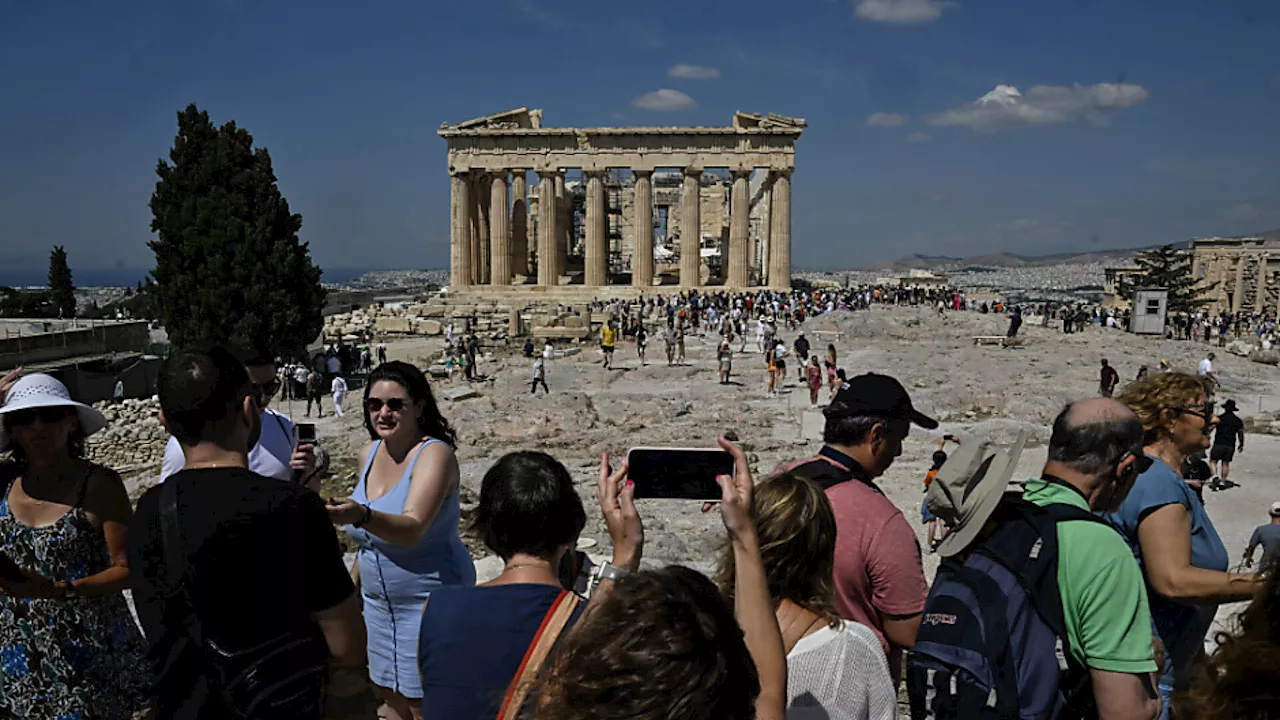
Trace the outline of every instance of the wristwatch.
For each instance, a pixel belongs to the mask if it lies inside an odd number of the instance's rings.
[[[611,580],[616,581],[622,577],[630,573],[628,569],[617,566],[609,562],[605,562],[597,568],[596,574],[597,578],[597,583],[601,580]]]

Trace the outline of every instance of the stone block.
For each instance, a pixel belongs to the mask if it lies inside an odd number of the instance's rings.
[[[411,322],[408,318],[388,317],[380,317],[375,324],[375,330],[380,333],[397,333],[408,334],[412,332]]]
[[[532,333],[532,337],[536,339],[581,339],[587,337],[590,329],[584,328],[542,327],[534,327]]]
[[[447,388],[443,394],[446,400],[453,401],[458,401],[480,397],[480,393],[469,387]]]
[[[584,316],[568,316],[563,319],[563,325],[567,328],[584,328],[588,327],[588,319]]]
[[[416,318],[414,324],[414,333],[422,335],[429,335],[433,336],[442,334],[443,330],[442,324],[436,320]]]
[[[446,314],[446,308],[443,306],[424,306],[422,310],[419,314],[424,317],[431,318],[443,318]]]

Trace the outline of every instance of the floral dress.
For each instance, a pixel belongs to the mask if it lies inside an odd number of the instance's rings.
[[[76,597],[64,600],[14,598],[0,593],[0,715],[52,720],[129,719],[140,706],[145,684],[142,637],[121,593],[84,598]],[[11,513],[7,500],[15,475],[0,479],[0,549],[20,566],[28,567],[52,579],[81,579],[109,568],[109,557],[103,532],[91,525],[79,503],[52,525],[34,529],[21,523]]]

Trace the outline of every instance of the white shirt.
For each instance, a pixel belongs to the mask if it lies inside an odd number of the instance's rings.
[[[346,393],[348,388],[346,382],[342,377],[338,376],[333,379],[331,386],[331,391],[335,394]]]
[[[840,629],[823,628],[801,639],[788,655],[787,720],[894,720],[897,716],[897,696],[891,680],[885,655],[877,636],[868,627],[847,620]]]
[[[1213,371],[1212,363],[1207,357],[1206,359],[1201,360],[1198,367],[1198,373],[1199,377],[1203,378]]]
[[[271,477],[284,481],[293,481],[293,471],[288,464],[294,448],[294,423],[286,416],[269,408],[263,411],[261,417],[261,434],[258,442],[249,453],[249,470],[263,476]],[[166,446],[161,468],[160,483],[182,469],[186,461],[181,445],[175,437],[170,437]]]

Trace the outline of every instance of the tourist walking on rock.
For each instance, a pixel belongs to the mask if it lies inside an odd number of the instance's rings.
[[[364,396],[364,423],[371,439],[359,452],[361,472],[352,496],[328,505],[331,521],[345,528],[358,547],[355,569],[362,597],[367,631],[370,676],[387,708],[390,720],[422,718],[422,693],[416,656],[421,612],[433,589],[443,585],[473,585],[476,579],[470,554],[459,538],[459,468],[454,453],[456,435],[438,409],[427,378],[414,366],[399,360],[380,365],[369,377]]]
[[[914,409],[906,389],[893,377],[869,373],[852,378],[824,411],[823,447],[816,456],[782,466],[778,472],[791,471],[824,487],[836,518],[835,606],[841,617],[862,623],[875,631],[889,658],[890,670],[896,680],[900,671],[902,651],[913,647],[927,591],[919,543],[903,514],[874,483],[900,455],[912,423],[929,430],[937,428],[937,422]]]
[[[733,352],[731,346],[732,335],[722,338],[717,353],[717,357],[720,380],[721,385],[729,384],[732,367],[732,360]]]
[[[129,720],[140,706],[146,682],[142,640],[121,592],[129,585],[131,569],[125,556],[133,512],[123,481],[115,471],[83,459],[85,438],[106,426],[104,415],[89,406],[73,401],[64,384],[46,374],[32,374],[19,379],[17,369],[0,380],[0,450],[13,453],[0,469],[0,557],[12,563],[11,572],[0,570],[0,716],[20,718],[104,718]]]
[[[796,713],[835,720],[891,720],[897,717],[897,696],[891,680],[885,654],[874,631],[860,623],[842,619],[835,608],[833,577],[837,531],[833,509],[820,487],[794,474],[781,474],[764,481],[755,487],[751,513],[762,551],[765,578],[771,594],[787,660],[787,707]],[[734,600],[735,565],[732,550],[724,550],[716,581],[730,601]]]
[[[639,359],[642,367],[646,365],[646,352],[648,340],[648,335],[642,323],[637,326],[635,338],[637,353]]]
[[[1210,431],[1216,420],[1207,381],[1184,373],[1171,372],[1151,376],[1127,387],[1117,399],[1133,410],[1144,426],[1145,454],[1155,462],[1139,476],[1134,487],[1118,510],[1106,518],[1122,533],[1143,567],[1155,629],[1168,654],[1160,675],[1160,693],[1168,714],[1169,695],[1187,684],[1193,664],[1199,655],[1219,603],[1247,600],[1259,584],[1254,575],[1228,573],[1229,556],[1200,499],[1179,473],[1186,457],[1209,448]]]
[[[804,368],[805,374],[805,379],[808,389],[811,408],[817,408],[819,393],[823,384],[823,373],[819,363],[818,357],[815,355],[810,358],[808,365]]]
[[[249,350],[240,352],[240,357],[251,382],[250,393],[260,412],[258,437],[249,454],[249,471],[288,482],[298,482],[319,493],[321,470],[327,466],[327,455],[319,444],[295,444],[295,424],[289,417],[269,407],[272,399],[281,386],[275,372],[276,365],[270,352]],[[183,469],[186,463],[182,445],[177,437],[171,435],[166,445],[159,478],[161,482]],[[309,374],[308,413],[314,396],[318,417],[323,417],[321,406],[323,376],[313,372]]]
[[[250,450],[263,426],[249,373],[239,359],[221,347],[205,351],[185,350],[168,357],[158,380],[162,422],[178,441],[185,459],[184,468],[140,497],[129,540],[133,598],[148,641],[155,717],[207,720],[235,717],[317,719],[330,664],[363,665],[364,630],[355,593],[320,497],[297,484],[284,482],[250,471]],[[223,682],[244,673],[250,676],[236,690]],[[262,705],[252,713],[247,706],[256,698]]]
[[[1111,398],[1119,381],[1119,377],[1118,373],[1114,368],[1110,366],[1106,358],[1102,358],[1101,363],[1099,392],[1101,396]]]
[[[1210,490],[1216,490],[1228,480],[1231,463],[1236,452],[1243,452],[1245,435],[1243,422],[1236,414],[1238,408],[1234,400],[1228,399],[1223,405],[1223,410],[1219,415],[1213,443],[1209,455],[1209,460],[1213,465],[1213,476],[1210,481]]]
[[[554,356],[554,346],[551,339],[548,338],[544,344],[542,352],[542,359],[550,361]]]
[[[531,394],[536,395],[537,387],[541,384],[545,394],[549,394],[549,389],[546,382],[546,362],[544,358],[539,357],[534,360],[532,369],[531,386]]]
[[[675,331],[675,353],[677,365],[686,365],[685,339],[685,333],[683,327],[677,327]]]
[[[837,352],[834,344],[829,344],[827,348],[824,364],[828,383],[832,396],[837,391],[837,372],[838,368],[837,361]]]
[[[1263,552],[1259,567],[1264,572],[1269,570],[1275,575],[1280,561],[1280,501],[1271,504],[1269,510],[1270,522],[1255,528],[1244,553],[1243,559],[1245,566],[1252,567],[1255,550],[1259,546],[1263,547]]]
[[[672,366],[676,357],[675,353],[676,339],[676,331],[673,326],[669,326],[664,335],[664,340],[668,366]]]
[[[307,381],[307,407],[305,416],[310,417],[312,403],[316,406],[317,418],[323,418],[322,399],[325,393],[324,375],[316,371],[309,371]]]
[[[798,381],[803,384],[806,382],[806,367],[809,361],[810,343],[801,332],[794,342],[793,347],[797,361]]]
[[[1017,334],[1023,322],[1021,311],[1020,307],[1015,307],[1012,315],[1008,316],[1010,322],[1007,334],[1007,339],[1013,339],[1017,337]]]
[[[1208,381],[1212,383],[1210,390],[1217,390],[1221,385],[1215,372],[1213,366],[1213,361],[1217,358],[1213,352],[1209,352],[1205,358],[1200,361],[1197,371],[1197,375],[1200,379]]]
[[[348,389],[347,383],[342,375],[340,374],[334,376],[331,386],[332,395],[335,415],[340,418],[344,416],[342,404]]]
[[[503,571],[495,579],[474,587],[444,586],[435,590],[423,611],[418,656],[423,682],[423,705],[432,716],[454,720],[490,720],[499,716],[508,688],[514,684],[528,650],[540,637],[544,619],[565,615],[559,637],[565,637],[585,609],[580,597],[564,587],[566,579],[573,585],[578,577],[567,577],[561,568],[575,568],[581,555],[574,550],[586,521],[585,509],[568,470],[552,457],[542,452],[523,451],[505,455],[485,473],[471,526],[488,549],[504,561]],[[625,468],[610,474],[606,458],[602,458],[596,496],[613,546],[612,561],[593,570],[590,583],[636,571],[642,554],[643,530],[634,502],[634,486],[625,483]],[[526,677],[536,677],[538,668],[523,667]],[[510,701],[519,709],[521,698]],[[558,631],[548,627],[543,634]]]
[[[786,366],[786,359],[788,355],[788,351],[784,342],[780,339],[775,341],[773,356],[774,375],[776,376],[776,389],[781,390],[785,385],[787,367]],[[775,383],[771,381],[770,388],[771,392],[775,390]]]
[[[727,603],[714,583],[698,572],[678,566],[627,573],[602,594],[547,661],[549,670],[528,697],[534,720],[597,720],[601,718],[625,718],[629,720],[703,720],[707,718],[781,720],[786,717],[787,683],[785,653],[760,554],[760,543],[750,516],[753,483],[745,454],[723,438],[719,443],[734,456],[734,475],[718,477],[722,492],[720,510],[734,557],[734,606]]]
[[[603,356],[603,360],[602,364],[605,369],[610,369],[615,347],[617,332],[613,325],[613,321],[606,321],[601,328],[601,339],[600,343]]]

